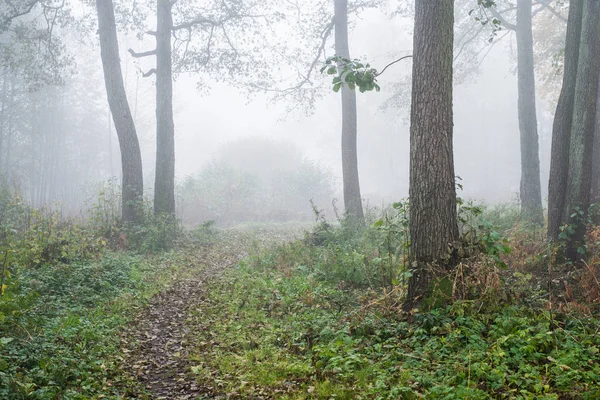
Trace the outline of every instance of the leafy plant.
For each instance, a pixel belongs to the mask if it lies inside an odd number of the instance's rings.
[[[352,90],[358,87],[361,93],[374,90],[380,92],[380,87],[377,83],[378,72],[368,64],[364,64],[357,60],[352,60],[339,56],[334,56],[329,58],[325,61],[325,65],[321,69],[321,73],[325,72],[329,75],[336,75],[333,79],[333,91],[337,92],[345,85]]]

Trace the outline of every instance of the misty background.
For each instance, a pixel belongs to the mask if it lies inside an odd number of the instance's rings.
[[[213,212],[191,199],[203,190],[219,191],[214,187],[200,187],[199,178],[236,179],[249,187],[229,193],[220,193],[221,197],[242,196],[236,207],[247,210],[261,205],[247,200],[257,192],[268,190],[275,180],[286,181],[306,179],[323,181],[308,189],[289,188],[298,193],[293,209],[302,211],[279,217],[286,219],[311,218],[311,198],[318,208],[329,208],[333,199],[341,199],[341,117],[339,95],[330,91],[329,77],[319,76],[321,91],[311,108],[292,96],[282,99],[261,91],[242,91],[208,75],[179,73],[173,82],[178,210],[187,222],[199,223],[206,219],[219,219],[228,214],[223,210]],[[33,90],[25,85],[10,100],[7,85],[20,85],[14,78],[4,80],[5,102],[37,117],[12,135],[14,153],[27,152],[31,157],[16,159],[5,156],[5,178],[20,189],[34,206],[55,205],[67,216],[82,213],[82,204],[92,199],[106,180],[119,181],[121,168],[118,141],[108,110],[97,38],[63,34],[72,60],[72,73],[61,86],[46,86]],[[519,133],[517,115],[516,51],[513,32],[505,31],[491,43],[486,42],[491,32],[483,30],[473,45],[471,58],[457,60],[454,99],[455,126],[454,143],[456,172],[464,188],[459,196],[489,203],[514,202],[518,197],[520,174]],[[362,196],[370,206],[379,206],[408,196],[410,65],[409,59],[389,67],[379,80],[382,91],[358,95],[358,161]],[[154,78],[141,77],[154,61],[130,57],[126,49],[142,51],[153,47],[153,39],[130,32],[119,35],[120,48],[125,84],[141,145],[146,193],[153,191],[155,156]],[[380,69],[397,58],[412,53],[412,15],[397,13],[392,5],[358,12],[350,31],[351,57],[364,60]],[[555,92],[544,82],[537,82],[538,129],[540,144],[542,196],[546,198]],[[262,219],[275,218],[287,206],[274,196],[270,214],[262,215]],[[467,16],[470,8],[457,4],[455,18],[477,26],[477,22]],[[301,171],[307,176],[289,178],[291,171]],[[544,80],[552,80],[552,71],[544,73]],[[325,55],[334,55],[330,42]],[[28,139],[19,130],[34,132]],[[544,36],[544,32],[534,28],[534,35]],[[226,164],[235,171],[227,171]]]

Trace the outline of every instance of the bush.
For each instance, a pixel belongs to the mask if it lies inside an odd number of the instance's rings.
[[[231,143],[223,147],[218,158],[204,166],[198,174],[187,178],[177,186],[177,195],[180,218],[187,224],[194,226],[212,219],[220,225],[231,225],[248,222],[310,220],[312,216],[310,200],[322,205],[330,203],[335,193],[335,183],[330,171],[315,163],[303,159],[296,148],[285,143],[266,139],[250,138]]]

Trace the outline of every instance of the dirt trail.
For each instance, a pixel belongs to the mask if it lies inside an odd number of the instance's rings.
[[[192,267],[186,277],[176,280],[170,288],[154,296],[145,309],[122,334],[122,352],[125,356],[124,364],[126,371],[146,389],[151,399],[178,399],[182,400],[204,398],[211,391],[196,382],[195,378],[191,372],[191,364],[188,356],[196,341],[194,334],[201,326],[190,326],[189,314],[203,301],[206,282],[226,268],[237,264],[239,260],[247,256],[249,247],[256,245],[256,238],[260,242],[259,247],[289,240],[298,234],[294,233],[256,234],[240,233],[229,235],[218,244],[196,250],[197,264]]]

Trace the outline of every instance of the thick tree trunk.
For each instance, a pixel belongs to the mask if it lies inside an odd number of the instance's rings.
[[[141,155],[138,138],[136,132],[126,95],[120,63],[114,9],[112,0],[97,0],[96,4],[98,15],[99,30],[101,53],[106,88],[109,106],[112,113],[121,151],[122,169],[122,216],[123,222],[132,223],[141,223],[143,216],[143,176]]]
[[[592,171],[591,203],[600,203],[600,85],[597,96],[596,113],[596,121],[594,138]],[[599,82],[600,80],[600,74],[599,76]],[[598,216],[595,218],[598,219]]]
[[[347,217],[360,224],[364,224],[364,216],[360,191],[357,154],[357,114],[356,93],[345,85],[341,90],[342,104],[342,139],[341,143],[342,151],[342,161],[344,204]],[[348,28],[348,0],[334,0],[335,16],[335,50],[337,55],[349,59]]]
[[[532,17],[532,0],[518,0],[517,5],[517,25],[516,34],[518,54],[518,108],[521,154],[521,183],[520,188],[521,214],[524,219],[537,225],[543,225],[543,209],[541,195],[539,152],[535,95],[534,55],[533,48]]]
[[[590,194],[592,178],[592,160],[597,97],[598,93],[598,72],[600,68],[600,0],[585,0],[583,12],[579,62],[575,92],[574,111],[573,116],[569,154],[569,169],[565,207],[564,223],[572,224],[576,231],[569,239],[565,255],[572,261],[578,261],[583,257],[577,250],[584,244],[586,227],[585,222],[578,217],[572,218],[571,214],[578,210],[582,211],[586,216],[590,203]]]
[[[575,96],[575,89],[577,77],[581,32],[581,24],[583,8],[583,0],[570,0],[565,47],[564,67],[562,87],[554,117],[552,136],[550,174],[548,192],[548,239],[557,240],[563,219],[563,213],[565,209],[566,190],[568,178],[569,158],[569,153]]]
[[[156,112],[157,134],[155,183],[154,210],[156,214],[162,214],[175,217],[175,198],[174,191],[175,169],[174,127],[173,114],[173,106],[171,36],[172,28],[172,5],[171,0],[157,0],[157,7],[156,58],[157,62],[156,75]]]
[[[416,0],[413,57],[413,75],[410,136],[410,229],[411,246],[410,263],[414,273],[410,279],[405,309],[411,309],[419,304],[427,292],[435,267],[452,267],[452,249],[459,237],[457,219],[455,178],[453,156],[453,77],[453,0]]]

